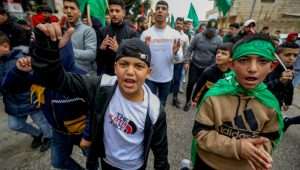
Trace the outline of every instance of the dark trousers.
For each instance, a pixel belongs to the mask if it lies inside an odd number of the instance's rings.
[[[178,94],[180,86],[181,79],[182,77],[183,63],[177,63],[179,64],[174,64],[174,74],[172,84],[172,88],[171,88],[173,93],[173,97],[176,98]]]
[[[162,105],[165,106],[168,95],[170,91],[171,83],[171,81],[163,83],[155,82],[150,80],[146,80],[146,83],[151,90],[152,92],[153,93],[158,96],[159,99]]]
[[[114,167],[107,163],[102,159],[101,160],[101,166],[102,170],[121,170],[121,169]],[[140,168],[137,170],[146,170],[144,168]]]
[[[300,116],[296,116],[294,117],[289,117],[288,123],[290,124],[288,125],[300,124]]]
[[[82,135],[70,135],[60,132],[53,130],[53,134],[51,146],[51,163],[53,167],[61,169],[72,170],[81,170],[84,168],[74,160],[71,156],[74,144],[79,146],[79,145],[81,138]],[[98,167],[98,162],[94,162],[96,163],[93,165],[87,164],[87,169],[92,170],[96,170]],[[83,152],[86,153],[88,152]]]
[[[189,103],[191,99],[191,97],[194,87],[195,83],[199,80],[198,79],[204,70],[206,68],[198,68],[193,64],[190,65],[188,81],[186,92],[186,103]]]
[[[193,170],[215,170],[209,166],[204,162],[201,160],[201,157],[200,159],[198,155],[195,161]]]

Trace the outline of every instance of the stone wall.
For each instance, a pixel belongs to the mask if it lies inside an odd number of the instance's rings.
[[[254,7],[252,18],[257,21],[257,29],[259,32],[263,26],[269,26],[271,32],[280,29],[283,33],[287,33],[293,31],[300,32],[300,0],[274,0],[274,2],[262,2],[262,0],[256,0],[255,9]],[[234,0],[234,3],[230,11],[226,17],[220,17],[220,27],[227,28],[230,23],[235,22],[243,22],[249,18],[251,14],[252,4],[254,0]]]

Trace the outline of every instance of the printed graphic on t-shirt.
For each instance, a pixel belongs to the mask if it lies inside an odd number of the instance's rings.
[[[110,119],[110,123],[116,128],[126,133],[127,134],[131,134],[131,135],[135,133],[137,131],[137,127],[134,122],[125,117],[124,114],[117,112],[116,114],[110,113],[109,114]]]
[[[216,129],[219,133],[229,137],[234,137],[238,139],[245,138],[254,138],[259,136],[259,132],[257,132],[258,128],[258,124],[252,109],[247,109],[243,112],[245,119],[245,121],[243,120],[242,115],[237,115],[234,119],[234,123],[237,127],[235,128],[233,127],[232,122],[224,122],[220,127],[219,125]],[[245,123],[247,123],[250,129],[247,129]]]

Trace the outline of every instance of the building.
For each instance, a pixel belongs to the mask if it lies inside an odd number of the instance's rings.
[[[247,19],[252,18],[257,21],[257,30],[260,31],[264,26],[268,26],[272,33],[277,30],[281,30],[281,32],[286,33],[294,31],[296,32],[300,32],[300,0],[232,0],[233,4],[229,12],[225,17],[221,15],[218,11],[216,6],[211,10],[207,12],[207,18],[218,18],[219,22],[219,28],[228,28],[228,25],[235,22],[242,23]]]

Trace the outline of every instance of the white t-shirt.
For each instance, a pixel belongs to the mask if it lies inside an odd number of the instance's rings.
[[[146,119],[148,104],[149,89],[144,86],[144,100],[141,102],[133,102],[126,99],[121,93],[119,87],[117,87],[115,92],[106,111],[105,115],[104,124],[104,142],[106,157],[104,160],[109,164],[120,169],[129,170],[135,170],[140,168],[144,163],[144,149],[143,145],[144,137],[144,128]]]
[[[158,28],[154,26],[153,26],[143,32],[141,36],[141,41],[145,41],[146,37],[151,37],[150,45],[151,57],[151,62],[152,72],[149,78],[149,80],[151,80],[157,82],[163,83],[171,81],[173,77],[173,66],[174,68],[173,61],[173,53],[172,49],[173,47],[173,43],[176,38],[176,40],[180,39],[180,37],[179,33],[175,30],[168,26],[167,26],[163,29]]]

